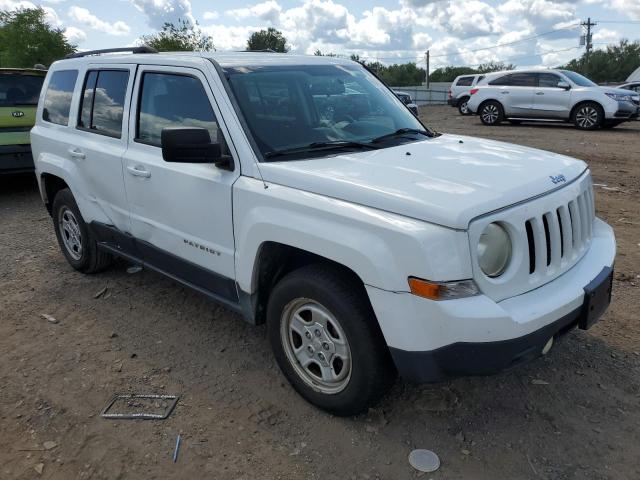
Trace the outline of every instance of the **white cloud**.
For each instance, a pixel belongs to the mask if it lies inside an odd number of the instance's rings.
[[[202,26],[201,30],[212,38],[215,48],[220,51],[239,50],[244,50],[247,45],[247,40],[251,34],[261,29],[261,27],[255,26],[229,26],[225,24],[210,25]]]
[[[203,19],[206,20],[214,20],[218,18],[219,18],[219,13],[216,11],[205,11],[203,14]]]
[[[640,1],[636,0],[612,0],[612,6],[617,9],[631,18],[635,20],[640,20]]]
[[[130,28],[124,21],[118,21],[111,23],[101,20],[87,9],[73,5],[69,10],[68,15],[73,20],[88,26],[93,29],[101,31],[108,34],[118,36],[130,34]]]
[[[593,34],[593,42],[607,42],[609,43],[617,41],[621,36],[618,31],[612,30],[605,28],[600,28],[597,32]]]
[[[242,19],[251,17],[255,17],[272,23],[277,23],[283,8],[274,0],[268,0],[266,1],[249,7],[231,10],[230,9],[227,13],[231,16],[237,19]]]
[[[136,8],[147,16],[147,22],[150,27],[157,29],[161,29],[165,23],[170,23],[177,24],[179,20],[191,23],[195,23],[192,11],[190,0],[131,0],[133,4]]]
[[[76,27],[70,26],[65,29],[64,34],[70,43],[74,44],[78,44],[84,42],[87,38],[87,34],[81,29]]]

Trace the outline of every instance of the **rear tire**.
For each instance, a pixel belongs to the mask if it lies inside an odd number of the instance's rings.
[[[464,97],[459,100],[458,105],[458,110],[461,115],[466,116],[470,115],[471,113],[469,110],[468,105],[469,97]]]
[[[586,102],[577,106],[573,112],[572,121],[578,129],[587,130],[594,130],[600,127],[603,123],[604,117],[604,113],[601,106],[594,102]]]
[[[271,293],[267,308],[267,324],[269,338],[277,363],[285,376],[297,392],[309,402],[330,413],[340,416],[349,416],[361,413],[381,398],[393,384],[397,374],[388,349],[377,324],[375,316],[361,284],[344,271],[330,265],[313,264],[291,272],[278,282]]]
[[[54,198],[52,206],[52,214],[56,236],[61,249],[66,259],[73,268],[84,273],[94,273],[105,269],[113,262],[113,256],[99,249],[96,241],[83,219],[71,191],[67,188],[59,191]]]
[[[483,103],[479,109],[478,113],[483,124],[490,126],[499,125],[503,121],[504,117],[504,111],[500,103],[494,100]]]

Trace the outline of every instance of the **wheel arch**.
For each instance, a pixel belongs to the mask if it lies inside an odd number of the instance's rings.
[[[46,208],[49,214],[52,215],[52,207],[54,198],[58,192],[66,188],[70,188],[67,182],[62,178],[53,174],[44,172],[40,175],[41,189],[43,200]]]
[[[325,256],[311,251],[276,241],[264,241],[258,248],[254,261],[251,277],[251,293],[241,292],[241,300],[244,304],[244,312],[249,311],[252,318],[252,323],[261,324],[266,321],[266,308],[270,293],[276,284],[287,274],[302,267],[313,264],[322,264],[331,266],[351,280],[371,306],[369,298],[366,292],[364,281],[352,268]]]
[[[477,113],[480,113],[481,110],[484,106],[485,105],[490,102],[494,102],[498,103],[503,112],[505,112],[505,110],[504,106],[500,100],[493,98],[487,98],[480,103],[477,110]]]
[[[594,104],[599,108],[600,108],[602,115],[602,119],[604,122],[604,116],[605,110],[602,104],[599,102],[595,100],[581,100],[575,104],[572,108],[570,112],[569,120],[573,121],[574,116],[577,109],[581,106],[588,103],[593,104]]]

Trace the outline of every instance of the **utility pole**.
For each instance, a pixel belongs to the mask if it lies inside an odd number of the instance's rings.
[[[591,22],[590,16],[586,22],[582,22],[581,25],[586,31],[585,38],[586,54],[585,59],[585,63],[588,64],[589,62],[589,58],[591,51],[593,47],[592,38],[592,28],[598,24]]]
[[[429,89],[430,83],[430,53],[428,49],[425,53],[426,70],[425,71],[426,75],[425,76],[425,80],[426,88]]]

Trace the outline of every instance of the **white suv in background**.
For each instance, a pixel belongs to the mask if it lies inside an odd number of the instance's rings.
[[[517,70],[494,77],[471,89],[471,97],[468,103],[468,110],[479,115],[482,122],[486,125],[496,125],[507,119],[510,123],[519,123],[524,120],[573,122],[577,128],[589,130],[600,128],[612,128],[626,121],[638,118],[640,110],[640,97],[637,93],[616,88],[601,87],[578,73],[565,70]]]
[[[134,54],[104,55],[86,51],[52,64],[46,77],[31,135],[38,183],[61,249],[70,265],[84,274],[104,270],[116,255],[172,278],[227,306],[252,324],[265,323],[276,361],[293,387],[308,401],[340,416],[362,412],[385,393],[398,374],[411,381],[433,381],[464,374],[489,374],[547,353],[556,338],[574,327],[589,328],[609,305],[616,246],[612,229],[595,215],[591,174],[584,161],[529,148],[456,135],[439,134],[425,127],[384,84],[358,63],[340,58],[267,53],[155,53],[147,47],[135,47]]]
[[[467,103],[470,97],[470,93],[469,92],[472,87],[478,84],[481,80],[485,78],[485,74],[472,74],[468,75],[462,75],[455,78],[448,92],[448,104],[458,109],[459,113],[462,115],[469,115],[470,113],[467,107]]]

